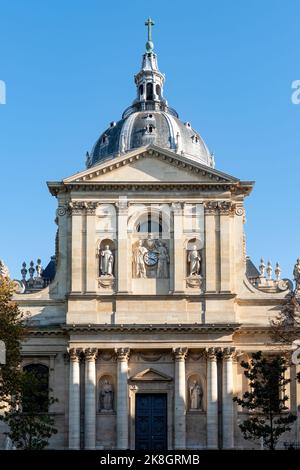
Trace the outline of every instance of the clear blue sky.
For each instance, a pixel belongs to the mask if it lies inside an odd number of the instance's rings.
[[[70,1],[12,0],[1,4],[0,57],[0,79],[5,81],[7,88],[7,105],[0,105],[1,216],[0,256],[8,265],[13,276],[20,278],[21,262],[41,257],[45,266],[54,250],[56,200],[48,192],[46,180],[59,180],[85,168],[85,154],[110,121],[119,119],[123,110],[131,103],[135,96],[133,76],[139,69],[146,39],[145,19],[150,15],[156,22],[153,35],[161,71],[166,73],[165,95],[171,106],[176,108],[182,120],[189,120],[200,133],[215,156],[217,168],[242,179],[256,181],[255,189],[247,202],[247,252],[256,263],[261,255],[281,264],[284,276],[290,276],[295,259],[300,256],[300,201],[299,196],[300,142],[299,137],[300,107],[291,103],[291,82],[300,78],[299,45],[300,1],[255,0],[169,1],[116,0],[112,2],[98,0]]]

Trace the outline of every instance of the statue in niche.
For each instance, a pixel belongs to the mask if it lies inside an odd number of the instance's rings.
[[[195,379],[190,386],[189,388],[190,400],[190,409],[193,410],[202,410],[202,408],[203,391],[201,386]]]
[[[200,275],[201,263],[201,258],[199,250],[197,250],[197,246],[193,244],[192,250],[189,251],[187,261],[188,259],[189,267],[189,276],[197,275],[199,276]]]
[[[100,393],[100,411],[113,411],[113,388],[109,381],[105,379],[102,385]]]
[[[100,268],[101,276],[107,276],[105,275],[112,276],[113,274],[113,267],[114,257],[112,252],[109,247],[109,245],[106,245],[104,250],[101,250],[100,255]]]
[[[157,267],[157,278],[168,278],[168,265],[170,261],[169,257],[168,250],[164,243],[158,240],[157,245],[158,262]]]
[[[145,265],[144,256],[148,251],[146,247],[143,246],[142,241],[143,240],[139,240],[138,245],[134,250],[133,256],[134,258],[134,263],[135,277],[140,278],[146,278],[146,269]]]

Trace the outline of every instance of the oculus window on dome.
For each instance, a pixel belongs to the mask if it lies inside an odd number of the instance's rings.
[[[199,133],[191,125],[181,121],[177,112],[169,106],[168,102],[164,97],[164,91],[165,75],[159,70],[157,56],[154,52],[154,45],[152,37],[152,29],[155,23],[149,17],[145,23],[148,33],[146,45],[146,51],[143,55],[141,69],[134,77],[136,88],[136,97],[131,105],[124,111],[121,119],[111,125],[100,135],[88,156],[86,164],[88,168],[114,158],[138,148],[151,145],[177,153],[209,167],[214,167],[214,158]],[[145,119],[151,119],[151,125],[145,124]]]

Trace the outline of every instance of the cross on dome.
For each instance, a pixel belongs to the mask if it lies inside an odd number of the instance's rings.
[[[154,45],[152,41],[152,26],[156,25],[155,24],[153,20],[150,17],[146,20],[145,25],[148,29],[148,40],[146,44],[146,49],[148,53],[152,53],[153,49],[154,49]]]

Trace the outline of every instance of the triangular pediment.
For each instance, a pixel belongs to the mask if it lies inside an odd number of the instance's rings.
[[[200,163],[194,159],[188,157],[168,150],[153,146],[148,146],[114,157],[77,174],[65,179],[63,183],[82,183],[86,182],[97,183],[138,183],[161,182],[176,183],[180,182],[211,183],[238,183],[238,179],[219,171]]]
[[[130,378],[131,381],[171,381],[172,379],[173,378],[161,372],[151,368],[148,368],[141,372]]]

